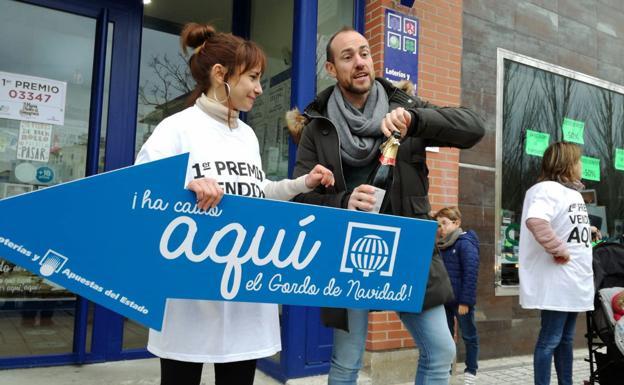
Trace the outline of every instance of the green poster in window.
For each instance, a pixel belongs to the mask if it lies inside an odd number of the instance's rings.
[[[528,129],[526,130],[525,151],[528,155],[532,155],[542,157],[544,152],[549,144],[549,138],[550,134],[546,133],[539,132]]]
[[[620,170],[624,170],[624,149],[615,148],[615,169]]]
[[[600,159],[584,156],[581,157],[582,165],[582,179],[590,180],[595,181],[600,181]]]
[[[585,123],[581,121],[576,121],[568,118],[564,118],[562,128],[564,141],[581,144],[584,144],[584,129]]]

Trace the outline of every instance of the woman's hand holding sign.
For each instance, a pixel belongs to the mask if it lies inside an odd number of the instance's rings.
[[[215,179],[204,177],[205,178],[194,179],[188,184],[187,189],[194,192],[196,194],[197,202],[197,207],[204,211],[217,206],[223,197],[224,192]]]

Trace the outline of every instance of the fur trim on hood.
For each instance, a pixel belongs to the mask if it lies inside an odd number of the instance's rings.
[[[288,129],[290,133],[295,144],[298,144],[304,127],[308,123],[308,119],[295,107],[295,108],[287,112],[285,117]]]

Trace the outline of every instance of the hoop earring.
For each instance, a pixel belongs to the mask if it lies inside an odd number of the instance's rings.
[[[224,82],[224,83],[226,90],[226,95],[225,99],[221,100],[220,100],[217,98],[216,89],[213,89],[213,99],[219,103],[223,103],[229,100],[231,90],[230,85],[226,82]]]

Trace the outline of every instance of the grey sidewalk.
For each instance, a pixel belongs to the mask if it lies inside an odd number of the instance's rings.
[[[78,366],[68,366],[44,368],[8,370],[0,371],[0,385],[79,385],[158,385],[159,369],[157,359],[147,359]],[[481,361],[477,384],[490,385],[523,385],[532,384],[532,378],[533,372],[531,355]],[[575,350],[574,355],[574,385],[581,385],[589,376],[589,365],[584,360],[587,355],[587,350]],[[319,385],[326,384],[326,376],[317,376],[288,381],[289,385]],[[255,385],[275,385],[279,383],[258,371]],[[213,384],[212,369],[206,364],[202,385],[208,385]],[[450,384],[458,385],[463,383],[461,364],[457,375],[453,376]],[[370,384],[370,380],[363,377],[359,383],[363,385]],[[557,381],[553,375],[553,385]]]
[[[533,384],[533,358],[530,354],[529,356],[520,356],[480,361],[479,364],[478,380],[477,384],[482,385],[522,385]],[[588,353],[587,349],[579,349],[574,351],[573,384],[578,385],[582,385],[584,380],[589,380],[589,363],[583,361],[588,357]],[[460,372],[463,371],[463,365],[459,365],[461,368],[458,375],[454,376],[451,382],[452,385],[458,385],[463,384],[463,377]],[[551,379],[551,384],[557,384],[556,375],[553,368]]]

